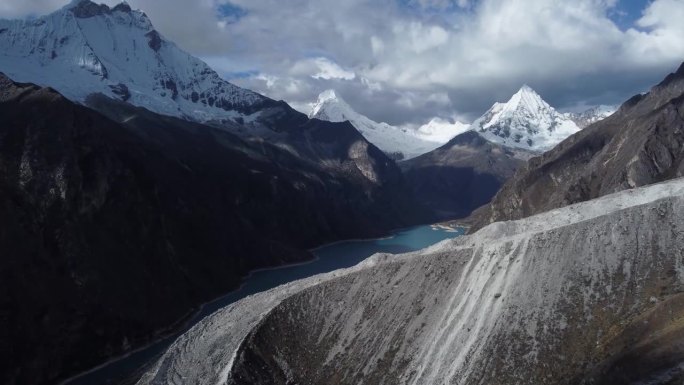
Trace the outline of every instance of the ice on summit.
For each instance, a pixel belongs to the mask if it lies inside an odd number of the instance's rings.
[[[205,63],[183,51],[159,34],[145,14],[123,3],[112,8],[86,0],[75,0],[56,12],[33,20],[0,20],[0,71],[17,81],[29,82],[54,88],[71,100],[83,103],[90,94],[99,93],[137,105],[158,113],[199,121],[220,120],[241,118],[248,120],[268,99],[254,92],[240,88],[224,80]]]
[[[471,127],[489,141],[513,148],[519,148],[536,152],[543,152],[549,150],[569,136],[581,130],[576,123],[565,114],[561,114],[542,99],[531,87],[525,85],[512,96],[507,103],[496,103],[481,117],[476,120]]]

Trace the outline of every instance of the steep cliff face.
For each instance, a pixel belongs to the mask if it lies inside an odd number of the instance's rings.
[[[146,342],[201,304],[237,286],[247,270],[305,260],[311,246],[339,239],[379,235],[393,227],[416,219],[414,207],[401,191],[403,185],[399,168],[348,124],[304,120],[290,123],[291,132],[283,134],[290,146],[263,141],[248,142],[225,131],[153,113],[103,97],[89,99],[111,118],[69,101],[53,90],[14,82],[0,74],[0,296],[0,382],[5,384],[48,383],[94,366]]]
[[[492,224],[472,235],[444,242],[417,253],[396,256],[376,255],[356,267],[295,282],[245,299],[214,314],[179,339],[138,383],[249,384],[482,384],[672,384],[684,381],[684,295],[684,178],[669,182],[626,191],[516,221]]]
[[[488,207],[478,214],[479,220],[474,230],[495,221],[521,218],[558,207],[599,197],[603,195],[684,175],[684,64],[678,71],[670,75],[647,94],[635,96],[624,104],[616,113],[572,136],[547,153],[532,159],[509,180]]]

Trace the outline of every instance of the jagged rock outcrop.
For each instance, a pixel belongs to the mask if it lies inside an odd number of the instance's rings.
[[[470,215],[473,210],[489,202],[499,190],[505,181],[513,175],[517,168],[534,154],[521,149],[510,148],[488,141],[475,131],[469,131],[457,136],[441,147],[424,155],[399,163],[401,169],[419,201],[434,212],[435,220],[461,218]]]
[[[492,224],[472,235],[446,241],[417,253],[395,256],[377,254],[356,267],[317,276],[248,297],[217,312],[180,337],[140,381],[140,385],[163,384],[474,384],[675,384],[684,381],[684,210],[684,178],[664,183],[626,191],[519,220]]]
[[[480,228],[491,222],[521,218],[568,204],[584,201],[629,188],[641,186],[684,175],[684,63],[678,71],[670,75],[647,94],[635,96],[621,106],[617,112],[572,136],[541,156],[532,159],[507,182],[488,207],[477,213],[477,222],[473,229]]]
[[[223,130],[160,115],[102,96],[93,96],[88,101],[109,117],[69,101],[52,89],[17,83],[0,74],[0,307],[0,382],[4,384],[44,384],[86,370],[155,338],[202,303],[234,289],[250,269],[306,260],[312,256],[305,250],[333,240],[380,235],[400,224],[420,220],[396,165],[348,124],[302,119],[290,121],[282,143],[263,141],[249,142]]]

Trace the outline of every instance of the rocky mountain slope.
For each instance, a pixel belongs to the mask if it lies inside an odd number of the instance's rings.
[[[413,189],[417,199],[435,213],[435,220],[461,218],[468,216],[475,209],[489,202],[499,190],[503,183],[513,175],[517,168],[523,165],[533,154],[521,149],[510,148],[490,142],[474,131],[469,131],[455,137],[446,144],[435,150],[399,164],[408,182]]]
[[[617,112],[570,137],[552,150],[529,161],[502,189],[488,207],[478,214],[479,220],[475,228],[497,221],[520,218],[572,203],[584,201],[617,191],[649,184],[684,175],[684,84],[684,63],[676,72],[670,75],[646,94],[635,96],[621,106]]]
[[[178,339],[139,383],[143,385],[176,383],[211,384],[440,384],[444,383],[471,384],[672,384],[684,382],[684,329],[680,321],[684,313],[684,178],[665,183],[622,192],[519,220],[493,224],[472,235],[445,241],[420,252],[397,256],[377,254],[356,267],[314,277],[251,296],[221,310]]]
[[[90,94],[99,93],[163,114],[201,122],[215,122],[236,121],[259,128],[267,124],[259,121],[266,115],[282,108],[278,103],[254,92],[240,88],[227,82],[203,62],[183,51],[160,35],[143,12],[131,9],[125,2],[112,8],[85,0],[74,0],[67,6],[49,15],[29,20],[0,20],[0,71],[17,81],[29,82],[54,88],[71,100],[82,103]]]
[[[334,122],[341,122],[348,121],[361,132],[365,138],[389,155],[398,160],[410,159],[433,150],[445,143],[452,138],[468,129],[468,125],[458,122],[452,123],[439,119],[435,119],[416,129],[392,126],[386,123],[378,123],[357,112],[338,95],[332,90],[327,90],[320,94],[308,117]]]
[[[52,383],[65,376],[98,365],[110,357],[146,343],[201,303],[235,288],[248,270],[311,258],[306,249],[332,240],[380,235],[399,225],[421,220],[397,166],[379,150],[367,142],[350,124],[309,120],[302,114],[289,123],[289,131],[281,133],[284,142],[246,141],[223,130],[160,115],[96,94],[87,101],[109,117],[69,101],[53,90],[15,82],[0,75],[0,273],[0,382],[5,384]]]
[[[564,139],[581,129],[567,116],[558,112],[541,98],[530,86],[524,85],[519,91],[512,96],[507,103],[495,103],[484,115],[473,122],[471,129],[478,132],[489,141],[509,147],[522,149],[539,153],[549,150]]]

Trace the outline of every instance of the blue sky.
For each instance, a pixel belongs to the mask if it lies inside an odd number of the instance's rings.
[[[634,27],[635,22],[642,16],[642,12],[648,4],[650,0],[619,0],[616,5],[614,10],[608,13],[611,20],[623,30],[627,30],[629,28]]]
[[[232,22],[236,22],[247,14],[247,11],[240,7],[228,2],[217,5],[217,12],[219,18],[226,19]]]

